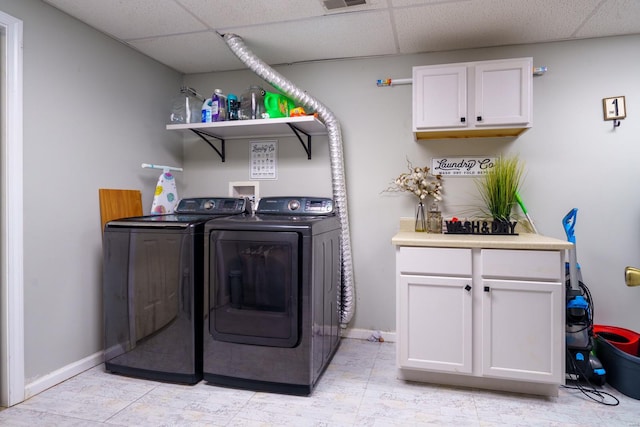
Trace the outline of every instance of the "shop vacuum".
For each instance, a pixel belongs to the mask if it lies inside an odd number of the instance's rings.
[[[585,381],[593,385],[601,386],[605,383],[606,373],[600,361],[595,354],[594,347],[593,316],[593,301],[588,288],[582,281],[580,267],[577,261],[576,242],[574,231],[578,209],[574,208],[563,219],[563,225],[569,242],[573,244],[573,248],[569,252],[569,261],[566,267],[567,276],[566,283],[566,373],[570,379]]]

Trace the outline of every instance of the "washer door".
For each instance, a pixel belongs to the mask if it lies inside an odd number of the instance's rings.
[[[299,298],[300,284],[298,266],[299,235],[294,232],[283,231],[271,232],[216,230],[210,234],[209,273],[209,332],[215,340],[246,344],[262,345],[276,347],[294,347],[298,344]]]

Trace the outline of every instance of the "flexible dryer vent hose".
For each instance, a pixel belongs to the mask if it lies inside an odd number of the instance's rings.
[[[224,39],[231,50],[246,66],[264,80],[307,109],[317,112],[319,117],[325,124],[328,130],[331,168],[333,195],[341,225],[342,281],[342,288],[338,298],[338,303],[340,311],[340,320],[344,328],[351,321],[355,308],[354,284],[348,216],[346,188],[345,182],[341,128],[336,117],[328,108],[267,65],[247,48],[240,36],[233,34],[225,34]]]

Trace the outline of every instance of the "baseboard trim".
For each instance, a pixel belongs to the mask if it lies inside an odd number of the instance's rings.
[[[39,378],[36,380],[25,385],[25,400],[38,394],[79,374],[104,362],[104,355],[103,351],[99,351],[85,358],[65,366]]]
[[[389,332],[373,330],[351,328],[347,327],[348,328],[342,330],[342,337],[347,338],[353,339],[370,340],[374,340],[373,337],[377,336],[381,336],[385,342],[396,342],[396,332]]]

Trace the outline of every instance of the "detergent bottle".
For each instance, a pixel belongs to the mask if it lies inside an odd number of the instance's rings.
[[[212,94],[211,115],[211,121],[214,122],[225,121],[227,117],[227,101],[225,96],[220,89],[215,89],[213,96]]]
[[[201,114],[201,122],[204,123],[209,123],[211,122],[212,100],[211,98],[207,98],[202,105]]]
[[[228,120],[239,120],[239,106],[240,104],[236,95],[230,92],[227,97],[227,105],[228,103],[227,116]]]
[[[268,118],[274,118],[289,117],[290,113],[295,107],[295,103],[289,98],[282,94],[269,92],[265,92],[264,100],[265,110],[267,115],[268,113]]]

